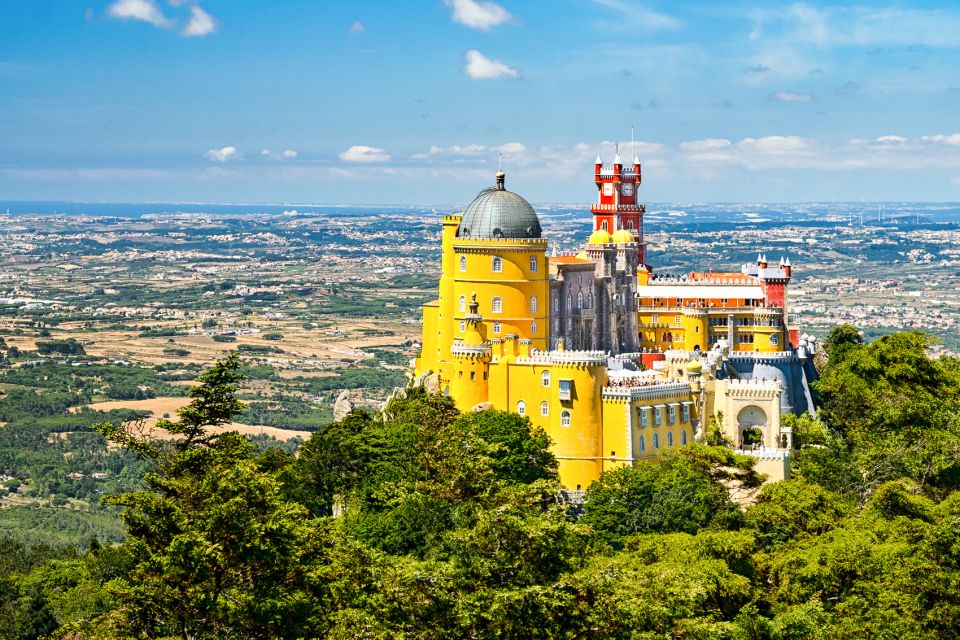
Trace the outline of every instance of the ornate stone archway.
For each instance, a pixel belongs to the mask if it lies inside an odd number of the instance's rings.
[[[737,416],[739,441],[738,444],[741,448],[747,448],[757,442],[761,444],[766,444],[768,433],[768,417],[765,411],[758,406],[754,405],[749,405],[740,410]],[[758,434],[759,438],[755,439]]]

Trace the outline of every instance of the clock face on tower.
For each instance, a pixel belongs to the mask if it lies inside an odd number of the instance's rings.
[[[613,194],[613,184],[608,182],[603,184],[603,195],[608,196],[614,195]]]
[[[622,194],[625,196],[632,196],[634,193],[634,185],[631,183],[624,183],[622,186]]]

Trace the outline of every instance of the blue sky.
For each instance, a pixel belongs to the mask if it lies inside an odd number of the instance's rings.
[[[509,187],[535,202],[588,202],[595,196],[591,173],[596,152],[611,160],[616,141],[627,156],[632,125],[645,177],[643,196],[649,201],[960,200],[960,5],[956,2],[836,3],[710,2],[640,2],[632,0],[418,0],[409,2],[309,0],[0,0],[0,199],[62,199],[104,201],[463,203],[490,181],[502,152]]]

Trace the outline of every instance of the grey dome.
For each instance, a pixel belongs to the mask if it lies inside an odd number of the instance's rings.
[[[522,197],[503,188],[503,176],[498,174],[498,186],[482,190],[463,212],[457,236],[463,238],[540,238],[542,230],[537,216],[532,206]]]

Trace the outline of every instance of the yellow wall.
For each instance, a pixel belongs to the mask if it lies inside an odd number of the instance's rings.
[[[464,319],[472,294],[476,294],[488,337],[503,337],[511,333],[532,340],[531,348],[547,350],[549,327],[549,273],[546,255],[547,241],[539,239],[456,239],[453,246],[455,256],[452,262],[456,267],[454,274],[453,298],[454,337],[460,337],[460,321]],[[493,314],[492,303],[494,296],[502,299],[502,312]],[[502,270],[498,273],[493,271],[494,256],[502,259]],[[466,271],[460,271],[461,256],[466,257]],[[536,312],[531,311],[531,297],[537,298]],[[531,271],[531,257],[537,260],[537,271]],[[494,323],[500,323],[500,333],[494,331]],[[460,303],[461,297],[465,305],[461,311]]]
[[[727,337],[727,326],[710,326],[709,318],[727,318],[731,311],[723,308],[711,308],[702,314],[676,307],[664,306],[655,310],[645,309],[638,312],[638,319],[640,347],[655,350],[681,349],[687,351],[694,351],[697,345],[702,350],[707,350],[712,346],[711,331],[715,337]],[[751,343],[738,342],[731,346],[734,351],[774,352],[787,350],[788,337],[786,329],[783,325],[776,327],[765,326],[756,318],[754,310],[733,312],[733,320],[735,324],[744,318],[747,324],[734,326],[734,335],[745,334],[753,334],[755,340]],[[773,335],[777,336],[778,344],[774,345],[769,338]],[[668,333],[672,340],[664,340],[664,333]],[[676,317],[680,316],[680,325],[676,324]]]

